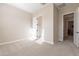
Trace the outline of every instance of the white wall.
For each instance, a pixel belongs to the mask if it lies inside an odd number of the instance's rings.
[[[45,41],[52,43],[54,43],[53,40],[54,42],[53,35],[53,4],[48,4],[48,5],[41,9],[32,15],[35,15],[32,17],[36,17],[41,16],[43,17],[43,28],[41,29],[44,29],[44,37]]]
[[[32,16],[30,13],[26,12],[14,7],[6,4],[0,4],[0,43],[5,42],[12,41],[20,39],[24,39],[24,38],[28,39],[29,35],[30,35],[29,32],[31,26],[31,22]]]

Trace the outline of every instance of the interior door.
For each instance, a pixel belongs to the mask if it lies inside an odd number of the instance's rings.
[[[79,7],[75,10],[74,17],[74,43],[78,48],[79,46]]]

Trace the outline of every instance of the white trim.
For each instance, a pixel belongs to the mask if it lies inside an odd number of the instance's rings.
[[[54,43],[49,41],[45,41],[45,42],[53,45]]]
[[[4,42],[0,43],[0,45],[3,45],[15,43],[26,39],[19,39],[14,41]]]
[[[14,43],[25,40],[26,39],[19,39],[14,41],[4,42],[0,43],[0,45],[5,45]],[[53,45],[55,43],[48,41],[43,41],[45,42]]]
[[[63,23],[62,27],[64,27],[64,23],[63,16],[67,14],[74,13],[75,13],[75,11],[71,11],[71,12],[62,13],[62,19]],[[64,37],[64,34],[61,36]],[[62,42],[64,39],[63,37]],[[64,33],[63,31],[62,33]],[[63,29],[64,31],[64,28]]]
[[[62,13],[62,15],[71,14],[69,13],[74,13],[76,11],[68,11],[70,12]]]

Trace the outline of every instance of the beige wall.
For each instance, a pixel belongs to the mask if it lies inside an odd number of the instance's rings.
[[[0,29],[1,27],[0,32],[0,37],[1,35],[0,40],[1,38],[0,43],[3,42],[5,42],[12,41],[20,39],[26,39],[24,38],[28,39],[30,34],[29,31],[31,27],[31,23],[33,23],[31,21],[33,17],[43,16],[42,17],[42,22],[43,20],[42,26],[43,31],[44,29],[44,37],[45,41],[50,43],[54,43],[54,41],[57,41],[58,37],[58,28],[57,30],[58,26],[58,22],[57,17],[58,17],[57,13],[58,13],[57,9],[52,5],[54,4],[49,4],[43,8],[33,14],[33,16],[29,13],[21,10],[12,6],[11,6],[7,4],[0,4]],[[54,14],[56,15],[53,15]]]
[[[32,15],[35,15],[32,17],[36,17],[41,16],[43,17],[43,27],[42,25],[43,28],[41,29],[44,29],[44,37],[45,41],[52,43],[53,43],[53,4],[49,4],[43,8]]]
[[[56,43],[58,40],[58,18],[59,14],[58,16],[59,13],[57,8],[56,7],[55,5],[54,8],[54,42]]]
[[[28,39],[29,35],[30,35],[29,32],[31,26],[31,22],[32,16],[31,14],[21,10],[12,6],[10,6],[6,4],[0,4],[0,44],[2,42],[15,41],[13,40],[24,39],[24,38]]]

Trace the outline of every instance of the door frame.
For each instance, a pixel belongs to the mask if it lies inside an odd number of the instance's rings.
[[[70,14],[72,14],[73,13],[73,15],[75,14],[73,12],[71,13],[70,13],[63,15],[63,42],[64,40],[64,16]],[[74,31],[73,32],[73,43],[74,41]],[[73,18],[73,26],[74,24],[74,17]],[[71,19],[70,21],[72,21]],[[74,30],[74,28],[72,29]]]
[[[75,14],[75,11],[67,12],[61,14],[61,19],[62,19],[62,39],[60,41],[64,41],[64,15],[70,14],[70,13],[74,13]],[[73,35],[73,43],[74,43],[74,37],[75,35]],[[74,31],[73,31],[73,34],[74,34]],[[75,19],[73,21],[74,21]],[[74,17],[75,18],[75,17]],[[75,25],[75,24],[74,24]]]

